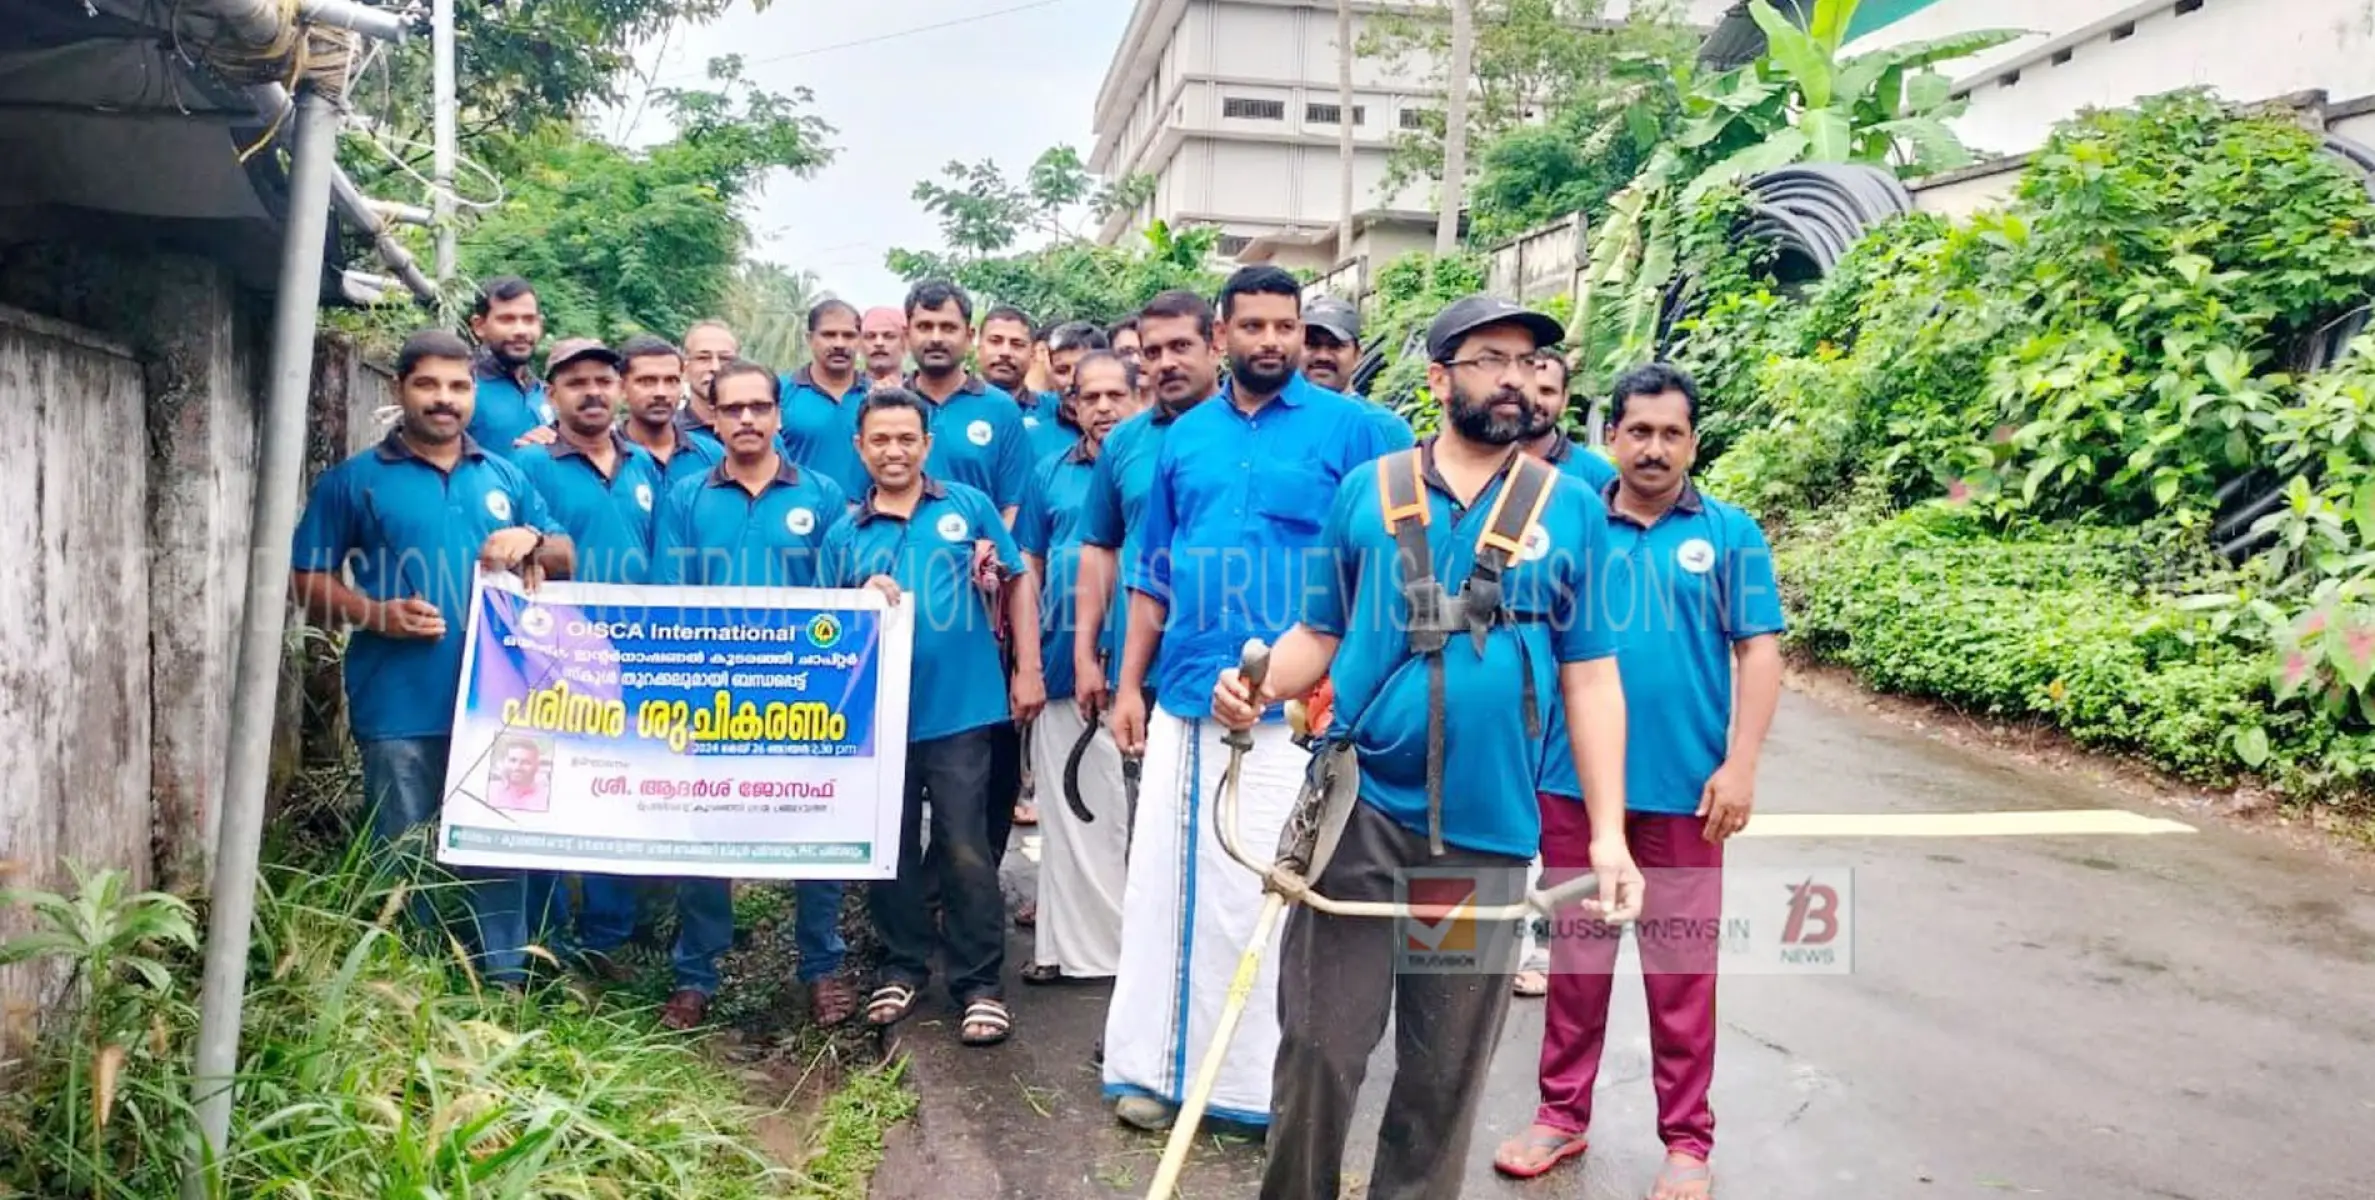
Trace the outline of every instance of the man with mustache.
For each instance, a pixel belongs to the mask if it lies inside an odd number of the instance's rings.
[[[679,420],[686,387],[683,355],[675,346],[656,336],[645,334],[633,336],[619,346],[626,410],[620,425],[628,440],[651,456],[661,475],[660,495],[664,496],[684,479],[701,477],[725,458],[723,446],[704,428],[692,428]]]
[[[379,850],[439,816],[476,567],[517,573],[531,585],[545,577],[567,578],[574,564],[573,546],[519,468],[468,435],[479,387],[472,348],[452,332],[420,331],[405,340],[395,362],[401,421],[381,442],[326,471],[317,482],[294,538],[291,592],[317,625],[352,630],[342,665],[350,729],[358,744],[372,841]],[[474,930],[458,931],[477,949],[486,978],[506,988],[524,987],[529,905],[525,879],[513,870],[456,867],[472,912]],[[412,908],[415,918],[433,926],[435,909],[423,901]]]
[[[1231,756],[1219,751],[1211,718],[1212,679],[1236,661],[1247,638],[1275,639],[1292,625],[1331,500],[1344,477],[1395,446],[1364,403],[1316,386],[1297,371],[1304,343],[1299,282],[1282,268],[1252,265],[1230,276],[1219,293],[1220,338],[1231,374],[1214,402],[1197,405],[1174,421],[1159,450],[1136,544],[1122,569],[1131,604],[1111,723],[1121,753],[1144,755],[1122,958],[1106,1033],[1105,1080],[1123,1121],[1146,1128],[1167,1125],[1187,1088],[1186,1066],[1201,1061],[1261,900],[1261,881],[1226,855],[1201,810]],[[1268,1123],[1277,1037],[1275,973],[1268,959],[1210,1100],[1215,1116],[1249,1125]],[[1301,786],[1305,755],[1280,715],[1257,727],[1240,775],[1245,844],[1273,847]],[[1141,322],[1150,362],[1156,326]],[[1150,682],[1156,693],[1151,718],[1144,695]]]
[[[576,579],[597,583],[642,584],[650,581],[653,519],[665,483],[658,462],[617,429],[621,368],[630,362],[593,339],[576,338],[558,342],[547,359],[548,384],[559,414],[554,441],[517,448],[511,455],[577,548]],[[597,977],[619,982],[626,975],[609,956],[631,935],[642,883],[633,878],[590,875],[583,878],[584,908],[580,914],[575,957]],[[557,929],[567,928],[567,897],[556,876],[541,872],[529,877],[532,912]]]
[[[717,371],[739,358],[739,339],[722,320],[704,319],[693,324],[684,334],[685,384],[684,404],[677,417],[678,424],[685,430],[717,434],[711,403],[710,385]]]
[[[680,484],[664,501],[654,523],[654,583],[665,585],[777,588],[826,586],[818,556],[830,529],[847,518],[847,496],[831,478],[800,466],[780,452],[781,412],[780,378],[770,367],[737,359],[721,368],[710,379],[712,409],[728,457],[705,476]],[[676,988],[662,1009],[662,1022],[678,1030],[700,1025],[719,982],[717,960],[733,943],[733,916],[730,881],[705,877],[677,882],[680,929],[674,956]],[[838,926],[845,888],[836,881],[800,881],[795,888],[795,941],[798,980],[809,987],[812,1017],[819,1026],[837,1025],[853,1015],[858,1001],[854,986],[839,975],[847,950]]]
[[[906,367],[906,318],[899,308],[875,307],[865,313],[860,327],[868,391],[878,386],[902,386]]]
[[[1015,396],[964,369],[966,355],[972,348],[972,301],[961,288],[936,279],[914,285],[907,298],[905,312],[907,344],[917,369],[904,385],[925,400],[934,433],[927,470],[941,481],[963,483],[991,497],[1009,528],[1029,480],[1028,439]],[[1013,359],[1018,368],[1027,361],[1028,333],[1022,334],[1024,352]]]
[[[1540,776],[1541,855],[1553,875],[1597,864],[1599,842],[1619,830],[1642,868],[1654,875],[1637,934],[1650,1017],[1652,1077],[1665,1156],[1651,1200],[1703,1200],[1712,1194],[1711,1155],[1714,1121],[1708,1101],[1716,1044],[1716,1001],[1724,844],[1749,821],[1757,761],[1777,705],[1783,667],[1777,640],[1785,625],[1765,536],[1747,513],[1699,494],[1688,475],[1697,451],[1698,392],[1689,375],[1664,363],[1627,372],[1612,388],[1612,422],[1618,479],[1605,488],[1605,553],[1591,563],[1599,581],[1587,621],[1614,634],[1627,711],[1656,715],[1632,725],[1615,812],[1604,800],[1614,782],[1579,774],[1554,736]],[[1494,1165],[1505,1176],[1533,1178],[1585,1152],[1620,940],[1615,929],[1563,918],[1554,930],[1539,1075],[1541,1102],[1531,1127],[1501,1146]]]
[[[886,952],[880,980],[868,1003],[867,1021],[884,1028],[907,1017],[929,979],[931,952],[939,949],[953,998],[962,1009],[958,1037],[967,1046],[990,1046],[1007,1040],[1013,1017],[1002,998],[1005,931],[997,852],[1011,817],[1012,798],[994,790],[992,737],[1033,720],[1046,699],[1037,637],[1038,589],[992,500],[978,490],[931,473],[934,416],[929,402],[904,388],[872,391],[859,409],[860,448],[873,483],[849,518],[836,525],[825,547],[827,584],[842,587],[872,586],[913,609],[914,638],[902,838],[896,879],[871,886],[871,909]],[[1015,584],[996,593],[1014,637],[1016,667],[1009,687],[991,610],[973,583],[974,546],[985,537]],[[924,854],[924,803],[928,794],[930,855]],[[942,904],[936,921],[929,902],[935,884]]]
[[[1338,299],[1323,297],[1312,300],[1305,310],[1302,368],[1305,376],[1320,386],[1352,396],[1352,376],[1361,357],[1359,312],[1353,305]],[[1384,404],[1368,403],[1369,412],[1397,448],[1412,446],[1414,438],[1407,421]]]
[[[481,349],[472,362],[477,391],[469,432],[475,443],[505,454],[516,444],[549,441],[553,433],[547,428],[554,415],[542,382],[535,379],[529,367],[544,331],[537,297],[528,281],[515,276],[501,276],[485,282],[478,295],[468,324]]]
[[[1049,390],[1042,394],[1038,408],[1041,423],[1028,429],[1033,441],[1032,453],[1035,461],[1043,464],[1049,457],[1070,450],[1079,442],[1083,429],[1073,409],[1072,381],[1076,368],[1086,355],[1109,347],[1103,332],[1090,322],[1074,321],[1058,325],[1045,334],[1044,349]]]
[[[1570,373],[1566,359],[1554,353],[1545,353],[1537,367],[1532,391],[1533,399],[1526,451],[1582,480],[1598,494],[1617,479],[1617,470],[1607,459],[1589,447],[1577,445],[1560,428],[1571,401],[1569,389]]]
[[[1626,709],[1610,631],[1589,618],[1595,564],[1608,535],[1604,506],[1584,486],[1523,453],[1537,351],[1564,335],[1556,320],[1481,295],[1450,304],[1427,328],[1428,390],[1445,405],[1440,434],[1351,473],[1330,500],[1301,621],[1273,645],[1267,679],[1255,690],[1232,667],[1218,672],[1211,702],[1215,719],[1233,729],[1253,728],[1264,707],[1331,679],[1336,699],[1320,762],[1357,762],[1357,801],[1317,887],[1333,899],[1362,902],[1421,900],[1422,871],[1456,873],[1463,903],[1507,904],[1523,893],[1541,819],[1534,784],[1545,759],[1543,702],[1562,703],[1574,714],[1571,755],[1581,765],[1600,836],[1588,845],[1602,911],[1623,920],[1641,905],[1642,877],[1629,858],[1623,828]],[[1477,944],[1431,959],[1401,948],[1415,935],[1390,923],[1293,908],[1280,947],[1277,1119],[1271,1131],[1262,1200],[1335,1200],[1356,1097],[1389,1017],[1397,1031],[1396,1069],[1368,1182],[1370,1195],[1412,1199],[1461,1195],[1469,1138],[1509,1001],[1516,946],[1509,930],[1477,930]]]
[[[1001,305],[989,309],[981,319],[977,356],[982,377],[1014,398],[1028,444],[1023,456],[1034,465],[1054,446],[1043,447],[1044,430],[1059,428],[1059,398],[1035,388],[1032,381],[1038,349],[1043,342],[1028,315],[1013,306]],[[1064,434],[1063,443],[1069,445],[1074,435]]]
[[[1080,420],[1078,443],[1043,459],[1017,519],[1016,538],[1041,585],[1041,646],[1048,705],[1033,724],[1030,751],[1035,778],[1049,791],[1063,787],[1068,759],[1085,735],[1089,740],[1078,771],[1080,801],[1097,819],[1084,824],[1059,792],[1045,828],[1039,874],[1034,959],[1021,973],[1025,983],[1112,977],[1118,965],[1124,868],[1128,831],[1121,759],[1108,730],[1092,729],[1102,715],[1094,703],[1075,703],[1074,585],[1083,534],[1084,498],[1094,478],[1101,447],[1130,404],[1136,390],[1135,371],[1107,350],[1092,350],[1069,365],[1067,407]],[[1094,671],[1102,678],[1110,667],[1101,663]],[[1110,664],[1108,645],[1099,653]]]
[[[1106,339],[1113,352],[1131,367],[1142,370],[1142,383],[1150,382],[1144,378],[1138,315],[1133,314],[1116,322],[1105,330]]]
[[[849,497],[861,494],[868,481],[855,447],[856,407],[868,391],[859,377],[861,331],[859,311],[845,301],[829,299],[812,306],[806,317],[811,362],[786,378],[782,440],[783,451],[793,462],[831,478]]]

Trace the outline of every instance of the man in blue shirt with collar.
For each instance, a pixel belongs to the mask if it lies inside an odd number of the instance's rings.
[[[1594,623],[1615,632],[1627,709],[1644,717],[1631,725],[1620,812],[1611,812],[1554,741],[1541,777],[1542,857],[1553,874],[1587,865],[1598,836],[1620,825],[1641,867],[1655,874],[1639,931],[1660,1134],[1668,1155],[1652,1194],[1655,1200],[1701,1200],[1711,1194],[1712,1111],[1707,1100],[1714,1070],[1719,942],[1705,933],[1721,921],[1723,847],[1749,821],[1757,762],[1778,702],[1783,667],[1777,639],[1785,623],[1765,537],[1749,515],[1699,493],[1688,476],[1697,453],[1698,390],[1686,372],[1656,363],[1625,374],[1613,388],[1612,424],[1619,479],[1606,486],[1607,544],[1597,571]],[[1582,1151],[1589,1128],[1620,939],[1605,929],[1564,922],[1554,935],[1539,1075],[1541,1102],[1531,1127],[1502,1147],[1495,1166],[1505,1174],[1532,1178]]]
[[[1526,451],[1580,479],[1597,494],[1617,480],[1616,466],[1588,445],[1575,443],[1560,427],[1571,404],[1569,388],[1570,372],[1566,359],[1554,353],[1545,353],[1537,366]]]
[[[469,323],[481,349],[472,364],[477,383],[474,414],[468,431],[474,442],[496,454],[507,454],[516,444],[548,442],[553,435],[548,427],[554,416],[543,382],[534,378],[529,367],[544,331],[537,297],[528,281],[515,276],[501,276],[486,282],[478,294]]]
[[[1144,754],[1122,961],[1107,1031],[1105,1077],[1121,1120],[1159,1128],[1182,1100],[1189,1068],[1201,1059],[1261,901],[1260,881],[1224,853],[1203,810],[1227,759],[1208,720],[1212,678],[1236,659],[1247,638],[1274,639],[1294,623],[1331,499],[1342,479],[1395,445],[1363,403],[1303,380],[1300,284],[1282,268],[1241,268],[1219,291],[1220,339],[1231,375],[1217,398],[1180,416],[1164,436],[1136,545],[1123,570],[1131,604],[1111,726],[1122,754]],[[1250,1126],[1268,1122],[1275,1041],[1274,972],[1267,966],[1210,1100],[1216,1116]],[[1257,728],[1241,777],[1248,844],[1273,845],[1299,790],[1306,760],[1282,719]],[[1150,719],[1143,690],[1151,679],[1157,708]]]
[[[543,498],[555,521],[571,536],[576,552],[575,578],[585,582],[632,584],[649,583],[652,522],[664,481],[651,455],[632,443],[614,424],[620,389],[621,356],[592,339],[577,338],[556,343],[547,360],[547,386],[559,415],[553,442],[515,447],[510,457]],[[622,975],[607,955],[631,935],[640,880],[591,874],[583,878],[584,900],[575,950],[596,975],[616,980]],[[554,873],[530,873],[531,922],[541,919],[557,929],[567,929],[567,897]]]
[[[1084,430],[1072,405],[1072,386],[1075,370],[1086,355],[1109,348],[1106,337],[1098,327],[1082,320],[1060,324],[1045,335],[1046,376],[1051,390],[1042,393],[1034,410],[1038,422],[1033,425],[1031,415],[1026,415],[1026,425],[1032,438],[1034,462],[1044,463],[1049,456],[1064,452],[1077,444]]]
[[[812,363],[791,373],[784,381],[783,450],[792,461],[831,479],[853,498],[861,493],[869,482],[855,448],[855,409],[867,390],[860,376],[860,319],[858,310],[845,301],[830,298],[813,306],[805,317]]]
[[[1049,704],[1032,724],[1030,754],[1041,795],[1050,797],[1039,867],[1034,959],[1021,976],[1028,983],[1112,977],[1118,965],[1128,817],[1120,756],[1094,702],[1075,703],[1074,578],[1080,553],[1085,495],[1092,481],[1103,442],[1131,404],[1136,388],[1135,371],[1108,351],[1095,350],[1070,365],[1066,406],[1082,422],[1080,441],[1043,459],[1017,520],[1016,539],[1041,582],[1041,647]],[[1068,759],[1079,752],[1078,799],[1094,819],[1086,822],[1074,814],[1064,792]],[[1109,652],[1091,666],[1100,684],[1091,694],[1102,694]]]
[[[1361,321],[1358,309],[1348,302],[1330,297],[1316,297],[1307,304],[1304,314],[1305,343],[1301,362],[1304,376],[1319,386],[1361,399],[1397,449],[1412,446],[1414,439],[1408,423],[1389,406],[1371,401],[1353,392],[1353,376],[1361,356]]]
[[[868,1021],[881,1028],[907,1017],[929,979],[931,951],[940,949],[960,1016],[960,1041],[969,1046],[997,1045],[1011,1033],[1012,1016],[1002,999],[1005,923],[995,838],[1003,834],[1012,799],[993,794],[992,732],[1032,721],[1046,700],[1038,642],[1038,589],[992,500],[968,485],[937,479],[924,466],[933,458],[930,406],[905,388],[872,391],[859,409],[860,448],[873,483],[849,519],[836,525],[825,546],[826,582],[836,587],[876,586],[898,604],[912,606],[914,632],[902,842],[897,878],[871,886],[872,912],[886,951],[880,981],[868,1004]],[[975,582],[975,543],[987,539],[1008,582],[987,600]],[[1014,634],[1016,665],[1010,686],[1001,662],[991,605],[1001,605]],[[928,873],[936,879],[942,904],[935,930]],[[924,855],[923,808],[928,796],[931,856]]]
[[[827,477],[801,468],[780,453],[780,379],[770,367],[740,359],[718,370],[710,381],[714,414],[729,457],[703,477],[683,481],[669,493],[654,523],[654,584],[706,587],[824,587],[820,554],[829,530],[847,514],[847,495]],[[717,960],[732,944],[733,928],[730,882],[722,878],[678,881],[679,937],[674,956],[676,988],[663,1010],[663,1021],[676,1029],[699,1025],[718,985]],[[795,940],[799,980],[810,987],[812,1015],[819,1026],[838,1025],[856,1011],[855,987],[839,976],[847,950],[838,928],[845,887],[833,881],[801,881],[796,885]]]
[[[1606,912],[1623,920],[1640,904],[1641,878],[1628,856],[1621,824],[1626,711],[1611,632],[1589,620],[1594,566],[1607,533],[1603,506],[1583,486],[1522,455],[1537,350],[1564,335],[1557,321],[1492,298],[1472,297],[1447,307],[1427,329],[1429,392],[1444,399],[1441,435],[1352,473],[1330,499],[1321,546],[1330,566],[1314,571],[1301,623],[1277,641],[1258,696],[1232,668],[1215,674],[1213,718],[1235,730],[1254,727],[1265,707],[1332,680],[1335,718],[1326,732],[1328,763],[1346,746],[1357,764],[1358,798],[1334,852],[1314,882],[1331,899],[1373,902],[1425,899],[1419,870],[1452,875],[1462,901],[1505,905],[1523,893],[1540,823],[1534,784],[1542,761],[1541,699],[1561,700],[1575,715],[1572,741],[1603,825],[1589,852]],[[1276,1120],[1271,1130],[1262,1200],[1335,1200],[1356,1094],[1390,1016],[1398,1032],[1396,1072],[1367,1186],[1379,1197],[1450,1197],[1462,1193],[1469,1138],[1507,1006],[1516,946],[1510,937],[1480,937],[1473,959],[1446,970],[1402,957],[1411,933],[1371,918],[1337,917],[1299,906],[1289,914],[1281,947]],[[1414,629],[1413,589],[1448,598],[1449,621]],[[1429,561],[1415,572],[1399,556],[1413,531]]]
[[[451,332],[422,331],[405,340],[396,361],[401,421],[379,444],[331,468],[318,480],[294,538],[292,594],[318,625],[352,629],[343,665],[350,728],[358,741],[373,842],[384,846],[437,819],[441,807],[476,568],[517,572],[528,582],[569,576],[574,563],[570,539],[551,519],[540,496],[517,468],[467,435],[477,388],[470,347]],[[475,943],[488,978],[508,988],[524,985],[529,902],[523,875],[509,871],[459,867],[453,873],[466,880],[476,927]],[[415,905],[415,917],[434,918],[428,905]]]
[[[707,433],[722,440],[711,407],[711,382],[719,370],[740,358],[738,337],[724,321],[712,318],[697,321],[684,332],[682,342],[684,353],[684,389],[683,402],[676,419],[679,426],[689,432]]]
[[[1028,484],[1031,466],[1028,438],[1015,397],[965,370],[965,358],[972,345],[972,301],[962,289],[940,280],[915,284],[906,299],[907,343],[917,369],[905,385],[927,403],[934,435],[928,471],[942,482],[963,483],[990,496],[1009,528]]]
[[[633,336],[619,346],[626,406],[620,426],[627,439],[650,456],[662,475],[661,498],[684,480],[702,477],[725,459],[724,448],[704,427],[688,427],[677,420],[685,387],[683,355],[677,348],[659,337],[646,334]]]

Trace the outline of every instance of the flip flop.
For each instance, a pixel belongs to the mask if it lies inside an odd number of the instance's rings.
[[[1649,1194],[1649,1200],[1660,1200],[1672,1196],[1685,1196],[1697,1200],[1712,1200],[1713,1193],[1711,1169],[1705,1161],[1679,1160],[1669,1156],[1662,1167],[1660,1173]],[[1685,1193],[1678,1189],[1693,1184],[1705,1184],[1705,1188],[1694,1193]]]
[[[1523,998],[1540,998],[1547,994],[1549,983],[1547,972],[1536,970],[1521,970],[1512,977],[1512,988],[1514,995]]]
[[[1496,1153],[1493,1163],[1496,1172],[1510,1178],[1528,1180],[1543,1176],[1566,1160],[1583,1155],[1589,1147],[1587,1135],[1536,1124],[1504,1143]],[[1524,1157],[1524,1161],[1513,1161],[1512,1149]],[[1536,1155],[1548,1155],[1533,1162]]]

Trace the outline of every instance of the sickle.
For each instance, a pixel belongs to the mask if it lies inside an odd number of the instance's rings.
[[[1083,801],[1080,786],[1080,772],[1085,754],[1093,742],[1099,729],[1100,706],[1092,709],[1082,731],[1069,751],[1064,768],[1062,782],[1064,798],[1072,814],[1084,824],[1093,824],[1096,818]]]

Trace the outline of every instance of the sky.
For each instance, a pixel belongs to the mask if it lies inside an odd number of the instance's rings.
[[[938,226],[909,195],[917,180],[935,176],[947,161],[993,159],[1015,177],[1051,144],[1071,144],[1086,158],[1092,146],[1094,97],[1132,9],[1132,0],[773,0],[761,14],[741,0],[729,14],[708,26],[680,32],[642,57],[663,84],[697,85],[711,57],[740,53],[754,82],[777,93],[805,86],[815,94],[811,111],[833,126],[837,159],[808,180],[779,173],[748,215],[757,240],[753,256],[817,274],[825,288],[862,306],[897,303],[906,286],[882,265],[888,248],[938,249]],[[630,133],[617,115],[607,128],[635,144],[666,134],[659,119],[647,113]]]

